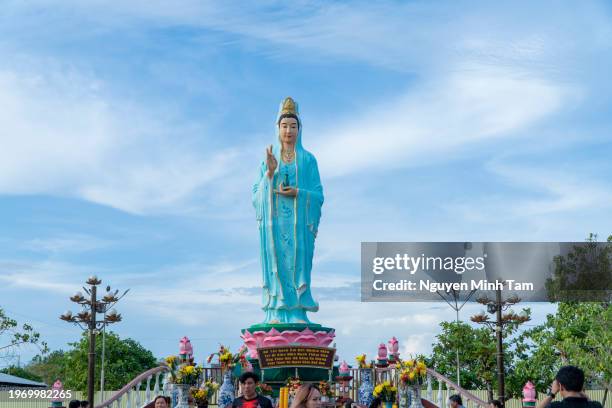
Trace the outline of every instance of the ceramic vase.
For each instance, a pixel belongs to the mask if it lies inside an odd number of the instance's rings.
[[[361,383],[358,390],[358,400],[360,405],[369,406],[374,397],[373,398],[373,393],[374,387],[372,383],[372,369],[360,369],[361,377]]]
[[[218,408],[224,408],[231,407],[233,401],[235,396],[235,391],[232,377],[232,373],[229,369],[224,372],[223,378],[223,383],[219,389],[218,400]]]
[[[411,386],[411,401],[409,407],[410,408],[424,408],[422,404],[421,397],[421,385],[416,384],[418,385],[415,385]]]

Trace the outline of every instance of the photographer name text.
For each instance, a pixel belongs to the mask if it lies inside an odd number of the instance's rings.
[[[448,292],[452,290],[457,291],[479,290],[484,291],[506,290],[523,291],[534,291],[534,284],[530,282],[519,282],[515,280],[496,281],[492,282],[485,280],[472,280],[469,282],[454,282],[454,283],[425,280],[412,281],[403,279],[395,282],[387,282],[380,280],[374,280],[372,286],[375,291],[426,291],[434,293],[438,291]]]

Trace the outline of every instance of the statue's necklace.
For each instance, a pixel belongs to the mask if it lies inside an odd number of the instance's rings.
[[[286,151],[284,149],[282,152],[282,156],[283,160],[287,163],[289,163],[293,161],[295,156],[295,152],[294,150],[290,150]]]

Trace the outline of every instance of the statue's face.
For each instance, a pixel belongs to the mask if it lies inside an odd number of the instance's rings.
[[[296,140],[298,131],[298,121],[294,118],[283,118],[279,124],[279,130],[281,142],[285,143],[294,144]]]

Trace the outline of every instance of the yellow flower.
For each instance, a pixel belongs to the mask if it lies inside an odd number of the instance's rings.
[[[232,360],[233,355],[229,352],[225,352],[227,353],[223,353],[219,358],[220,361],[226,363]]]
[[[413,367],[415,363],[414,360],[410,359],[405,362],[406,367],[411,368]]]
[[[415,372],[414,371],[410,371],[408,374],[409,380],[412,380],[410,381],[414,380],[415,376]]]
[[[380,384],[375,387],[373,394],[378,397],[382,392],[383,390],[383,386],[384,385]]]
[[[195,367],[190,365],[191,366],[186,366],[185,369],[185,373],[188,375],[190,375],[194,373],[195,369]]]
[[[165,360],[168,365],[170,366],[175,362],[176,358],[176,356],[167,356]]]

